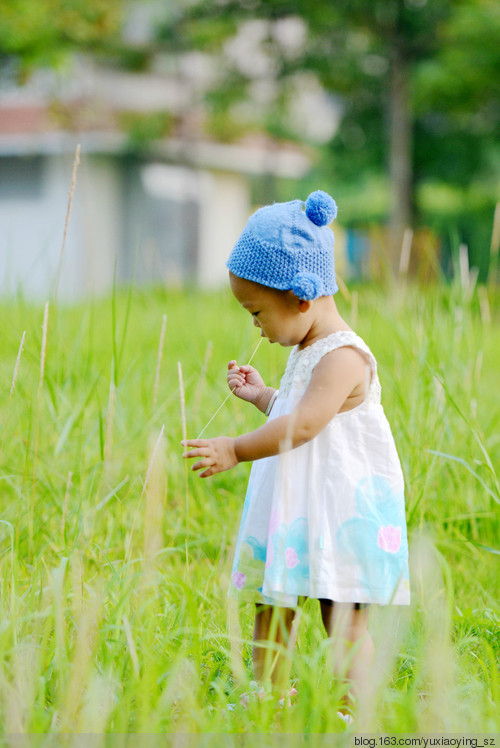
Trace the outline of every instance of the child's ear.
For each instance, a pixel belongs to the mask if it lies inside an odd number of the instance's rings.
[[[298,311],[302,313],[307,312],[310,308],[312,303],[310,300],[300,299],[294,294],[292,290],[288,290],[286,293],[288,294],[290,300],[293,305]]]
[[[300,299],[299,300],[299,305],[298,303],[299,312],[304,313],[308,311],[311,307],[312,302],[310,300]]]

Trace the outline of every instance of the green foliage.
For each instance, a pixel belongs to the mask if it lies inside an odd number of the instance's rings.
[[[295,707],[279,709],[274,696],[243,709],[238,699],[249,686],[252,607],[243,606],[239,616],[227,606],[226,589],[249,468],[246,464],[202,482],[180,458],[182,431],[177,362],[182,362],[188,435],[197,436],[227,394],[225,373],[228,360],[247,361],[257,342],[249,317],[227,293],[133,291],[50,311],[43,379],[40,375],[43,310],[20,299],[2,303],[0,313],[9,322],[0,341],[0,483],[3,497],[0,519],[0,721],[4,732],[290,733],[343,731],[335,712],[344,686],[329,673],[328,648],[313,600],[304,605],[292,675],[300,692]],[[373,611],[374,636],[381,630],[389,673],[374,684],[378,707],[367,732],[476,732],[499,732],[498,643],[499,462],[498,337],[498,299],[489,298],[493,321],[486,321],[484,289],[470,300],[457,282],[445,287],[352,288],[360,304],[338,298],[341,313],[367,341],[378,358],[385,410],[392,426],[406,479],[413,603],[406,617],[389,610]],[[210,425],[207,435],[243,433],[262,424],[262,414],[232,397]],[[269,383],[277,386],[289,351],[262,344],[254,361]],[[156,401],[154,393],[163,314],[168,319]],[[27,330],[13,391],[11,387],[23,330]]]
[[[123,16],[123,4],[118,0],[109,0],[105,3],[95,0],[3,0],[0,9],[0,55],[5,56],[14,56],[20,59],[24,70],[28,71],[37,66],[60,65],[67,57],[68,53],[80,49],[101,49],[115,39],[120,30]]]
[[[158,111],[147,114],[135,112],[120,112],[120,128],[128,137],[128,143],[127,147],[134,152],[141,151],[148,148],[151,143],[167,136],[172,133],[175,123],[175,119],[169,112],[163,111]]]
[[[237,133],[238,116],[243,128],[264,130],[277,139],[293,139],[304,143],[304,137],[291,124],[288,105],[295,92],[290,83],[298,73],[312,72],[341,106],[341,122],[332,142],[319,149],[319,159],[328,163],[328,169],[319,167],[314,174],[330,183],[336,194],[355,189],[363,193],[365,183],[384,180],[389,188],[388,167],[396,135],[389,129],[395,106],[394,69],[401,68],[408,87],[408,101],[404,104],[409,120],[411,151],[406,155],[408,172],[413,175],[407,214],[416,226],[425,225],[440,229],[450,218],[419,199],[429,185],[440,183],[442,187],[460,191],[460,211],[452,217],[463,232],[463,240],[476,235],[475,260],[487,272],[489,246],[483,238],[491,229],[493,210],[499,198],[498,185],[500,150],[499,110],[500,16],[496,0],[436,0],[432,2],[389,0],[353,2],[262,0],[244,2],[204,0],[190,5],[161,31],[159,39],[181,38],[177,48],[195,47],[215,54],[220,73],[215,90],[207,98],[208,107],[214,107],[216,122],[228,116],[231,128],[213,127],[213,134]],[[262,82],[263,72],[238,69],[238,62],[224,54],[224,45],[245,22],[259,19],[268,25],[255,49],[271,61],[264,77],[270,93],[265,103],[257,100],[253,107],[239,105],[246,95],[251,101],[253,86]],[[299,18],[305,27],[305,42],[291,52],[279,39],[279,22]],[[371,220],[375,212],[378,220],[387,221],[394,207],[387,194],[363,217],[359,210],[346,217],[348,223]],[[480,210],[468,198],[470,184],[483,183],[484,203]]]

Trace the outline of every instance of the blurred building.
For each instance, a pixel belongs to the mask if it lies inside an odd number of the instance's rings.
[[[182,130],[157,139],[142,150],[131,147],[130,139],[119,125],[121,115],[150,112],[181,114],[187,107],[183,81],[170,76],[102,70],[84,61],[75,77],[61,85],[53,73],[41,73],[21,87],[4,75],[0,83],[0,293],[45,298],[52,293],[58,270],[76,145],[81,143],[81,155],[58,296],[69,300],[111,289],[115,275],[118,282],[179,284],[193,281],[208,287],[220,285],[226,279],[225,259],[252,209],[251,184],[252,178],[301,177],[309,170],[309,159],[301,148],[278,145],[262,137],[247,138],[231,145],[208,140],[192,122],[193,112],[183,118]]]

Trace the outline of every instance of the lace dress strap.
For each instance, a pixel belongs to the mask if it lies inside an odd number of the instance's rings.
[[[341,347],[353,347],[362,351],[365,355],[370,368],[370,382],[366,398],[364,402],[370,404],[379,404],[381,399],[380,384],[378,379],[376,359],[364,341],[353,331],[339,331],[321,339],[301,350],[294,346],[288,361],[287,366],[280,385],[280,397],[288,395],[293,385],[305,389],[309,382],[313,369],[324,355]]]

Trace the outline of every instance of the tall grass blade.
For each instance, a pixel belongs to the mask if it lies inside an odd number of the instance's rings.
[[[106,433],[104,449],[104,463],[105,469],[109,469],[112,457],[113,439],[114,421],[116,401],[116,387],[113,372],[110,380],[108,404],[106,419]]]
[[[126,546],[125,559],[125,564],[127,564],[131,558],[133,538],[136,524],[142,505],[142,500],[147,489],[152,471],[155,464],[157,453],[163,441],[164,430],[165,428],[163,425],[152,451],[147,470],[142,490],[139,499],[138,505],[134,514],[134,517],[128,538],[128,542]]]
[[[498,202],[495,208],[490,249],[489,283],[490,290],[493,290],[496,285],[497,281],[499,257],[500,245],[500,202]]]
[[[146,501],[144,521],[144,558],[149,560],[154,558],[163,546],[162,522],[164,515],[166,489],[165,450],[164,429],[162,428],[160,435],[153,449],[147,479],[147,484],[144,489],[146,493]]]
[[[496,472],[490,456],[476,428],[471,423],[469,418],[465,414],[452,395],[444,379],[437,374],[435,374],[436,378],[440,381],[441,385],[446,393],[447,397],[461,417],[467,425],[474,437],[484,457],[493,478],[495,484],[497,501],[500,497],[500,486]]]
[[[158,348],[157,361],[154,384],[153,393],[153,411],[156,405],[158,396],[160,377],[160,370],[163,351],[166,327],[167,319],[167,315],[163,314],[162,323]]]
[[[460,464],[465,467],[468,471],[481,485],[487,494],[491,496],[496,503],[500,503],[500,498],[484,481],[473,469],[465,459],[460,457],[435,450],[427,449],[426,452]]]
[[[183,441],[187,441],[187,427],[186,418],[185,395],[181,361],[178,361],[177,366],[178,370],[179,390],[181,413],[181,417],[182,435]],[[184,460],[184,471],[185,493],[185,516],[186,522],[189,515],[189,503],[187,463]]]
[[[49,309],[49,301],[47,301],[44,308],[44,313],[42,329],[42,336],[40,362],[40,372],[36,402],[36,417],[34,447],[33,458],[32,479],[31,502],[29,518],[29,535],[30,549],[32,549],[33,544],[35,505],[35,493],[36,481],[37,461],[39,444],[40,414],[42,391],[44,376],[46,359]]]
[[[13,376],[7,404],[10,404],[13,394],[17,379],[20,361],[24,346],[26,331],[24,331],[21,340],[14,368]],[[4,449],[8,414],[9,410],[5,407],[5,413],[2,426],[2,439],[0,447],[0,463],[1,465]]]
[[[66,526],[66,521],[69,503],[70,494],[72,483],[73,472],[69,471],[67,479],[64,499],[63,504],[61,522],[61,536],[64,542]]]

